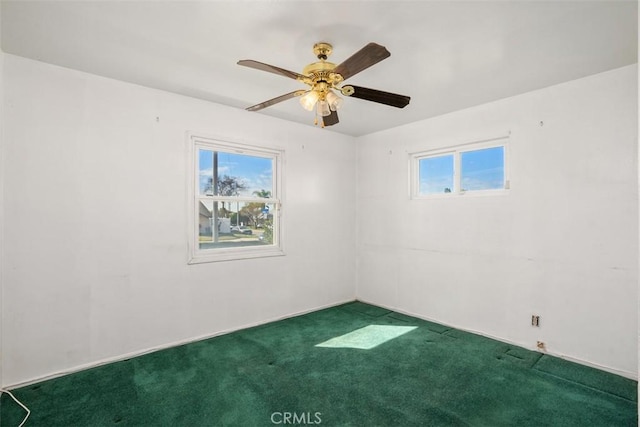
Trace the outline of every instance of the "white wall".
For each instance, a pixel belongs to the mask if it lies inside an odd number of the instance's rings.
[[[356,139],[213,104],[6,55],[4,63],[4,138],[0,150],[4,188],[2,282],[3,385],[12,385],[158,347],[234,329],[353,299],[360,299],[533,348],[537,339],[544,341],[551,352],[631,376],[637,375],[638,186],[637,181],[637,68],[633,66]],[[186,131],[196,131],[237,141],[284,148],[286,152],[285,223],[286,257],[187,266]],[[510,131],[511,190],[507,196],[410,201],[407,195],[407,153],[502,135]],[[539,330],[528,325],[532,313],[542,316]]]
[[[628,67],[363,137],[358,139],[357,298],[534,349],[537,339],[545,342],[549,352],[636,378],[637,374],[638,214],[637,141],[637,66]],[[483,197],[467,195],[452,199],[408,200],[408,153],[505,135],[509,132],[511,190],[506,196]],[[534,313],[541,316],[541,328],[532,327],[529,320]]]
[[[0,272],[3,272],[3,244],[4,240],[3,236],[4,222],[4,204],[3,200],[4,190],[4,178],[2,173],[0,172]],[[3,383],[3,377],[2,368],[4,355],[3,348],[3,318],[2,313],[3,301],[2,297],[3,293],[3,289],[2,274],[0,274],[0,388]],[[3,137],[4,125],[2,109],[2,102],[0,102],[0,171],[5,170],[4,169],[3,156]],[[0,48],[0,76],[3,75],[4,54]],[[0,78],[0,100],[4,98],[3,82],[2,78]],[[0,27],[0,36],[2,32]],[[1,45],[1,36],[0,38],[0,47]],[[2,21],[0,15],[0,23]]]
[[[3,385],[12,385],[153,348],[239,328],[354,299],[355,249],[355,148],[353,138],[264,116],[6,55],[4,66],[4,109],[5,129],[3,178],[5,182],[2,332],[4,338]],[[187,266],[187,163],[186,130],[238,141],[285,149],[285,234],[286,256]]]

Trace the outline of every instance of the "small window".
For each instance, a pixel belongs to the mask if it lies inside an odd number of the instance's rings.
[[[282,255],[280,240],[280,218],[281,202],[279,193],[281,152],[276,150],[262,149],[238,144],[195,137],[191,137],[193,169],[192,176],[193,182],[190,236],[190,263],[194,263]]]
[[[508,189],[508,181],[506,175],[506,140],[494,141],[489,142],[470,144],[445,150],[412,154],[412,189],[411,193],[413,198],[421,198],[439,195],[446,196],[452,196],[464,194],[471,192],[478,193],[489,193]]]

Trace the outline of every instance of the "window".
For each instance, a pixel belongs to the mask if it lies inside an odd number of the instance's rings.
[[[412,155],[412,198],[420,198],[434,196],[446,196],[466,194],[471,192],[478,193],[494,193],[508,188],[508,181],[506,175],[506,150],[507,146],[505,140],[494,140],[489,142],[469,144],[444,150],[417,153]]]
[[[281,151],[252,147],[234,143],[218,141],[191,135],[192,161],[190,248],[189,263],[196,263],[282,255],[280,236],[280,214],[281,206],[280,193]]]

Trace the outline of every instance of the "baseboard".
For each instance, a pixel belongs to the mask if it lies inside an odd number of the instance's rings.
[[[463,331],[486,337],[498,341],[530,350],[539,352],[538,348],[533,348],[525,344],[509,340],[504,338],[491,335],[484,332],[466,328],[456,325],[445,323],[439,320],[394,307],[382,304],[370,302],[359,298],[357,300],[364,303],[381,307],[403,314],[443,325]],[[584,360],[571,356],[551,351],[546,351],[542,353],[569,361],[604,371],[638,381],[638,375],[635,373],[617,369]]]
[[[405,310],[383,304],[375,303],[360,299],[353,298],[316,307],[280,316],[246,324],[236,327],[194,337],[124,354],[84,364],[65,370],[34,378],[14,384],[5,385],[1,388],[11,390],[26,386],[108,364],[118,362],[162,350],[208,339],[232,333],[237,331],[299,316],[325,309],[356,301],[381,307],[406,315],[433,322],[509,344],[535,351],[535,348],[530,348],[523,344],[482,332],[450,324]],[[600,365],[574,357],[549,351],[544,353],[549,355],[625,377],[637,381],[639,377],[634,373],[620,370]]]
[[[206,334],[149,348],[95,361],[90,363],[79,365],[70,369],[56,372],[17,383],[1,386],[5,389],[10,390],[35,384],[44,381],[56,378],[116,362],[118,362],[155,352],[220,336],[245,329],[295,317],[355,301],[355,298],[351,299],[332,303],[280,316],[246,324],[233,328],[218,331],[210,334]]]

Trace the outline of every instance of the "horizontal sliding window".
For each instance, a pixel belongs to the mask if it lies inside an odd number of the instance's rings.
[[[420,152],[411,155],[411,194],[413,198],[421,198],[435,196],[452,196],[470,193],[489,193],[508,189],[508,182],[506,174],[506,138],[498,140],[473,144],[468,144],[443,150]]]

